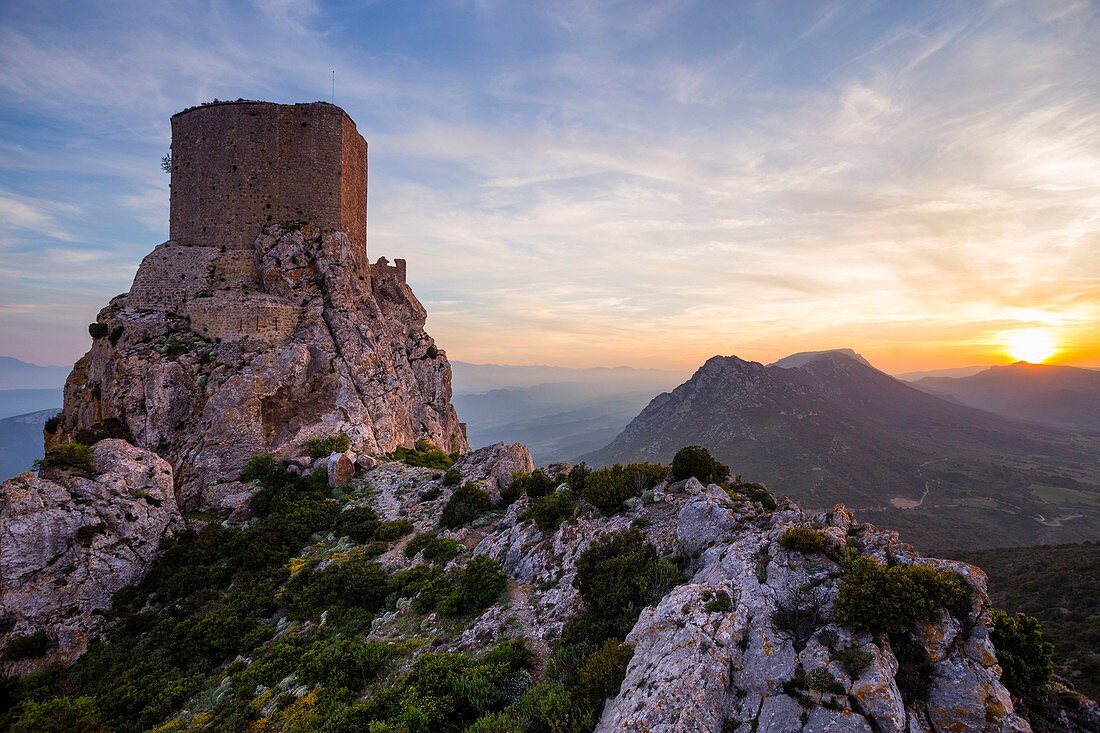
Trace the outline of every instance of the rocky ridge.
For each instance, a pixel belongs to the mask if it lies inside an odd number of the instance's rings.
[[[166,458],[172,464],[181,506],[191,510],[212,509],[226,515],[247,499],[247,488],[234,481],[246,461],[256,454],[271,453],[288,458],[300,454],[305,440],[343,433],[356,453],[380,456],[424,438],[446,451],[467,451],[465,433],[451,405],[450,367],[445,354],[424,330],[426,312],[396,268],[369,264],[362,248],[352,246],[344,232],[321,232],[310,227],[268,226],[248,251],[165,242],[144,259],[130,291],[113,299],[90,328],[93,346],[76,364],[65,386],[65,409],[46,436],[48,447],[76,438],[89,442],[101,436],[123,437]]]

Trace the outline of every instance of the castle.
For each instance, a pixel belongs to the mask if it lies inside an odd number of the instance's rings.
[[[172,116],[170,240],[144,258],[129,296],[129,306],[187,314],[193,330],[208,338],[231,339],[245,336],[276,340],[289,336],[300,320],[297,304],[264,292],[255,241],[268,227],[288,229],[308,227],[319,232],[344,232],[351,249],[345,254],[347,265],[371,278],[405,282],[406,261],[399,259],[392,265],[383,257],[372,266],[367,259],[367,143],[348,114],[338,106],[322,102],[287,105],[256,101],[216,102],[184,110]]]

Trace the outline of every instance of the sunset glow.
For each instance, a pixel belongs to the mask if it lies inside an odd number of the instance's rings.
[[[1054,334],[1046,329],[1029,329],[1015,332],[1009,335],[1006,344],[1006,352],[1016,361],[1023,361],[1034,364],[1041,364],[1058,352],[1057,340]]]

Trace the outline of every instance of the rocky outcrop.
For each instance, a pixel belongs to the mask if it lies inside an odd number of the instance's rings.
[[[150,450],[137,448],[121,440],[109,439],[97,442],[88,476],[59,471],[49,479],[26,473],[0,484],[0,566],[2,573],[0,596],[4,632],[0,644],[45,631],[50,640],[46,656],[5,663],[5,673],[19,673],[47,662],[68,662],[81,654],[99,627],[103,611],[109,608],[115,590],[144,578],[163,539],[182,527],[169,464]]]
[[[1030,732],[1028,722],[1015,713],[1009,693],[1000,682],[995,652],[989,640],[988,599],[983,572],[968,565],[925,559],[891,533],[862,524],[855,546],[861,555],[908,564],[930,564],[960,572],[973,592],[969,616],[960,620],[944,612],[940,621],[925,628],[919,640],[930,662],[931,683],[925,700],[905,700],[895,678],[900,665],[888,641],[848,630],[833,619],[833,606],[844,570],[825,556],[808,557],[782,548],[777,540],[785,529],[814,524],[835,541],[843,542],[855,525],[852,515],[840,505],[828,513],[811,514],[788,502],[771,514],[754,517],[749,506],[739,506],[713,485],[689,499],[677,517],[680,543],[697,551],[691,579],[642,614],[626,641],[636,648],[618,697],[608,703],[597,731],[707,731],[724,732],[775,731],[896,733],[926,731]],[[817,615],[802,633],[782,625],[776,618],[796,605]],[[854,649],[863,655],[862,669],[842,663]],[[728,609],[707,604],[720,593],[729,597]]]
[[[492,607],[447,642],[446,627],[430,617],[421,628],[443,648],[476,652],[502,636],[526,636],[544,660],[569,617],[579,610],[575,563],[585,549],[614,532],[638,526],[660,555],[690,559],[685,581],[643,610],[627,639],[635,651],[617,696],[607,701],[598,731],[746,733],[753,731],[820,733],[826,731],[880,733],[1024,733],[1031,730],[1002,684],[991,640],[985,574],[970,565],[922,557],[895,534],[858,521],[840,504],[830,512],[810,512],[784,499],[772,513],[748,500],[692,479],[650,493],[651,500],[632,502],[629,509],[607,518],[583,504],[575,517],[550,534],[541,531],[526,517],[527,497],[521,497],[502,514],[441,535],[461,541],[470,551],[452,562],[458,566],[481,554],[495,558],[510,576],[509,602]],[[796,526],[816,526],[832,547],[881,561],[930,565],[959,573],[971,591],[971,606],[963,619],[946,613],[911,637],[927,657],[927,692],[921,697],[899,687],[900,662],[888,639],[848,630],[834,619],[834,603],[846,569],[825,554],[805,555],[780,546],[782,532]],[[433,530],[450,491],[433,471],[385,463],[354,482],[368,492],[372,506],[387,518],[410,518],[418,531]],[[512,457],[513,448],[502,444],[466,456],[462,474],[488,486],[489,467]],[[394,639],[413,622],[410,609],[400,608],[377,621],[370,633],[381,640]],[[793,603],[812,609],[811,622],[796,633],[778,619]],[[393,569],[412,566],[417,560],[395,550],[382,559]],[[711,603],[723,594],[729,603]]]
[[[223,491],[218,485],[235,480],[247,459],[262,452],[296,457],[307,439],[341,433],[349,436],[354,453],[378,456],[425,439],[450,452],[468,450],[464,429],[451,406],[450,367],[445,355],[424,330],[426,312],[403,280],[371,267],[362,248],[351,245],[345,233],[271,226],[245,251],[166,242],[144,259],[129,293],[114,298],[92,325],[93,347],[76,365],[66,384],[64,412],[47,444],[111,434],[131,438],[136,445],[156,451],[172,463],[181,504],[189,509],[217,509],[226,515],[240,506],[240,491]]]

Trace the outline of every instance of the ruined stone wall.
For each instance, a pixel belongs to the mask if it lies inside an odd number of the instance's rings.
[[[240,102],[206,105],[179,113],[172,118],[172,184],[170,222],[171,238],[185,245],[203,245],[247,250],[266,225],[305,221],[321,229],[346,231],[353,244],[366,250],[367,145],[350,118],[341,108],[325,103],[282,105],[264,102]]]
[[[227,340],[246,337],[260,338],[273,343],[281,341],[289,337],[297,327],[300,319],[301,309],[285,300],[264,294],[243,295],[234,293],[219,293],[212,297],[196,299],[187,305],[186,310],[193,331],[207,338]]]

